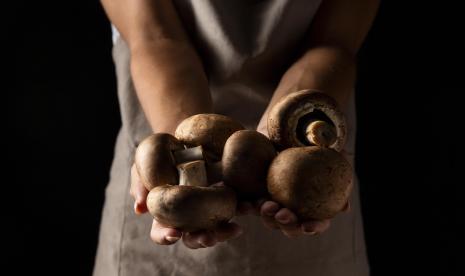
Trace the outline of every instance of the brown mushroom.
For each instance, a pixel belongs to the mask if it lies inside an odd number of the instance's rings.
[[[141,180],[146,188],[150,190],[157,186],[160,186],[165,184],[176,185],[178,182],[178,174],[173,155],[173,151],[179,151],[184,149],[184,145],[171,135],[166,133],[158,133],[150,136],[143,140],[137,147],[135,155],[135,164]]]
[[[337,104],[331,97],[323,93],[311,90],[304,90],[290,94],[279,101],[270,111],[267,128],[270,139],[274,142],[277,147],[282,150],[291,147],[299,147],[315,145],[332,148],[338,151],[342,150],[345,143],[346,135],[346,123],[342,112],[338,109]]]
[[[332,149],[313,146],[308,147],[292,148],[284,150],[273,160],[269,170],[267,180],[268,190],[273,200],[295,212],[298,217],[302,220],[316,219],[318,220],[331,218],[343,209],[348,200],[352,187],[352,168],[348,161],[339,153]]]
[[[241,199],[255,199],[266,195],[267,190],[266,185],[266,179],[268,168],[271,162],[276,155],[276,152],[272,143],[266,136],[256,131],[250,130],[240,130],[231,135],[225,145],[221,163],[222,171],[222,179],[224,184],[233,188]]]
[[[206,158],[217,161],[221,158],[226,140],[236,131],[244,129],[244,127],[239,123],[226,116],[217,114],[197,114],[186,119],[179,124],[175,132],[175,137],[184,144],[190,146],[202,146],[205,151]]]
[[[193,186],[163,185],[155,188],[151,190],[147,198],[147,207],[152,216],[159,221],[162,225],[190,232],[205,229],[214,229],[222,223],[229,221],[235,215],[236,205],[236,197],[234,192],[231,188],[224,186],[197,187]]]

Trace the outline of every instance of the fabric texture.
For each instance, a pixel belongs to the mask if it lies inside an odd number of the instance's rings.
[[[259,218],[251,215],[233,219],[245,228],[244,234],[240,237],[209,248],[194,250],[189,249],[180,242],[170,246],[160,246],[150,240],[151,217],[147,215],[138,216],[133,213],[133,200],[129,194],[130,180],[130,171],[136,146],[142,139],[151,134],[151,130],[141,108],[134,90],[129,68],[130,56],[126,43],[116,33],[113,54],[117,74],[119,102],[123,124],[118,136],[102,218],[97,255],[94,270],[94,276],[129,275],[276,275],[363,276],[369,274],[364,242],[357,181],[351,199],[351,211],[340,215],[333,219],[330,229],[321,235],[289,239],[278,231],[269,230],[263,226]],[[284,69],[291,64],[294,55],[319,6],[321,0],[290,1],[285,0],[263,1],[208,1],[204,0],[188,1],[174,1],[180,15],[205,64],[216,113],[227,115],[243,123],[247,128],[254,129],[265,109]],[[351,107],[346,112],[349,128],[346,149],[353,161],[355,138],[355,123],[354,102],[352,97]]]

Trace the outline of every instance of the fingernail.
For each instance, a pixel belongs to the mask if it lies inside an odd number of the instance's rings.
[[[135,202],[134,203],[134,211],[136,214],[139,213],[138,210],[138,205],[137,201]]]
[[[282,217],[282,213],[281,213],[279,214],[274,218],[277,220],[277,221],[283,224],[288,224],[290,222],[290,218],[286,216]]]
[[[273,216],[277,213],[278,209],[279,211],[279,206],[275,205],[272,205],[272,208],[268,210],[267,209],[264,213],[266,214],[264,215]],[[270,208],[269,204],[268,206],[265,206],[265,208]],[[268,203],[263,203],[266,204]]]
[[[178,237],[166,236],[165,239],[170,242],[174,242],[180,239],[180,237]]]
[[[270,210],[268,210],[264,213],[269,216],[273,216],[277,213],[278,209],[279,208],[274,208]]]

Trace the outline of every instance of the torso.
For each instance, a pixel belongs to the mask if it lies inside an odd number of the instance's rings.
[[[319,237],[308,236],[297,239],[289,239],[279,232],[266,229],[257,217],[239,217],[234,219],[244,227],[245,232],[241,237],[210,248],[195,250],[187,249],[181,242],[169,247],[156,245],[148,238],[152,219],[147,215],[140,217],[133,214],[132,207],[133,202],[129,195],[129,172],[135,148],[139,141],[151,133],[150,129],[137,100],[129,73],[129,53],[127,47],[120,37],[116,35],[114,54],[118,78],[118,89],[123,125],[118,140],[104,209],[100,240],[94,275],[358,275],[368,275],[358,195],[358,189],[356,184],[351,201],[353,207],[350,213],[338,215],[332,222],[330,229]],[[294,1],[279,0],[269,1],[187,1],[177,0],[176,4],[180,15],[205,63],[215,108],[215,112],[232,117],[251,129],[255,128],[270,99],[282,72],[292,61],[294,54],[320,4],[320,0]],[[347,113],[349,128],[346,150],[353,158],[355,137],[355,123],[353,100]]]

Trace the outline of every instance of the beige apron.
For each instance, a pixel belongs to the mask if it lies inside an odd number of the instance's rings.
[[[136,216],[133,211],[133,199],[129,196],[130,170],[136,145],[151,132],[137,99],[130,75],[128,49],[123,40],[117,37],[113,51],[118,83],[118,93],[123,124],[117,140],[114,159],[103,212],[98,249],[94,271],[94,276],[197,275],[312,275],[327,276],[331,275],[360,276],[368,275],[368,266],[365,251],[357,182],[351,199],[352,210],[333,219],[330,229],[322,235],[289,239],[278,231],[265,228],[258,217],[248,216],[234,218],[246,231],[239,238],[219,244],[212,248],[193,250],[186,248],[181,241],[171,246],[160,246],[150,240],[151,217],[147,214],[142,216]],[[255,128],[285,67],[290,65],[292,56],[318,8],[321,0],[288,1],[284,0],[266,1],[239,0],[233,1],[179,1],[175,2],[179,13],[201,54],[208,74],[216,112],[230,116],[240,121],[249,128]],[[349,126],[349,138],[346,149],[353,158],[355,131],[354,101],[347,112]]]

